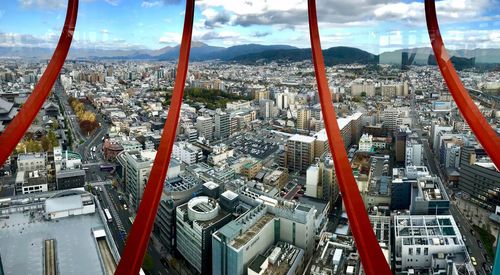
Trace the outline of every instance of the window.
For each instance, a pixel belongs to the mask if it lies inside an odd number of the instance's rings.
[[[413,248],[409,248],[408,253],[410,254],[408,255],[413,255]]]
[[[428,255],[428,248],[424,248],[424,255]]]
[[[419,255],[421,254],[421,248],[416,248],[416,254]]]

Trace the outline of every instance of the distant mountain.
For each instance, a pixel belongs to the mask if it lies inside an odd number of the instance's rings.
[[[284,50],[271,50],[255,53],[237,56],[231,59],[231,61],[246,63],[254,63],[258,61],[263,61],[267,62],[274,61],[281,61],[294,62],[306,60],[311,60],[311,49],[294,49]],[[325,65],[329,66],[337,64],[354,64],[352,63],[371,64],[378,63],[378,56],[374,55],[370,53],[356,48],[346,47],[333,47],[323,51]]]
[[[490,49],[474,49],[448,50],[448,54],[454,63],[467,65],[468,66],[476,64],[500,64],[500,49],[488,48]],[[401,64],[406,55],[410,61],[411,59],[413,65],[431,65],[435,64],[434,54],[431,47],[404,49],[388,52],[381,53],[379,59],[382,64]],[[469,60],[467,62],[464,58]]]
[[[269,62],[276,61],[284,61],[291,62],[307,60],[311,60],[311,50],[298,48],[286,45],[271,45],[249,44],[239,45],[226,48],[213,46],[200,42],[193,41],[191,46],[190,59],[196,61],[217,60],[234,62],[251,63],[259,61]],[[374,63],[401,65],[435,65],[435,59],[431,47],[421,48],[404,49],[383,53],[378,56],[356,48],[346,47],[333,47],[323,51],[326,65],[361,63],[359,64],[374,64]],[[168,46],[155,50],[143,49],[121,50],[86,49],[70,49],[69,59],[101,59],[132,60],[174,60],[178,58],[180,46]],[[449,54],[458,69],[485,64],[500,64],[500,49],[465,49],[463,50],[448,50]],[[54,49],[35,47],[0,47],[0,57],[19,58],[51,58]]]

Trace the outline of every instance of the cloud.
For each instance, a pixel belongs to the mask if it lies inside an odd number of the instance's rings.
[[[100,33],[104,34],[108,34],[111,32],[107,29],[102,29],[101,28]]]
[[[225,11],[221,11],[219,12],[213,9],[208,9],[202,10],[202,16],[206,17],[204,23],[207,28],[221,27],[225,24],[229,23],[231,19],[231,15]]]
[[[148,8],[158,7],[163,5],[163,1],[143,1],[141,5],[141,7]]]
[[[259,38],[267,36],[271,34],[271,32],[265,31],[257,31],[251,36]]]
[[[193,40],[198,41],[220,40],[231,39],[235,39],[240,37],[240,34],[236,32],[232,31],[225,31],[217,32],[213,31],[209,31],[207,32],[195,34],[193,37]]]
[[[19,4],[24,8],[35,8],[52,9],[56,9],[65,8],[67,4],[67,1],[63,0],[18,0]]]
[[[104,0],[105,2],[109,4],[114,6],[118,6],[118,5],[120,1],[121,0]]]
[[[318,1],[317,6],[318,18],[320,22],[331,26],[354,25],[366,26],[370,23],[377,23],[391,21],[398,21],[405,24],[424,24],[424,4],[418,1],[408,2],[402,2],[398,0],[352,0],[348,1],[338,0],[329,1]],[[217,18],[218,14],[226,13],[224,17],[233,16],[229,23],[246,27],[256,25],[271,25],[280,27],[291,28],[307,25],[307,4],[305,0],[274,1],[222,0],[201,0],[196,3],[203,11],[210,10],[209,14],[211,18]],[[495,0],[443,0],[436,3],[440,19],[443,23],[452,22],[476,21],[482,20],[489,7],[495,7]]]
[[[181,34],[173,32],[166,32],[166,34],[165,32],[161,38],[160,36],[159,43],[164,44],[172,44],[176,45],[180,43],[181,41]]]

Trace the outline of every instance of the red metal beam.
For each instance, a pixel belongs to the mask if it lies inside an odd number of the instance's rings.
[[[308,7],[310,38],[316,78],[317,82],[319,95],[330,149],[334,160],[335,172],[340,188],[348,216],[350,225],[362,264],[366,274],[391,274],[391,271],[374,233],[356,182],[354,178],[350,164],[348,160],[340,130],[337,122],[336,115],[328,85],[320,41],[317,19],[315,0],[308,0]]]
[[[464,87],[453,65],[444,45],[440,32],[436,14],[435,4],[435,0],[425,0],[425,8],[427,27],[431,43],[438,66],[450,92],[452,95],[462,115],[477,138],[498,169],[500,166],[500,139],[497,134],[486,120],[472,100],[467,91]]]
[[[127,240],[123,255],[117,268],[115,274],[138,274],[147,248],[154,221],[155,220],[170,160],[173,144],[175,140],[187,72],[191,43],[194,12],[194,0],[186,0],[186,6],[184,24],[179,60],[175,84],[167,119],[163,131],[160,144],[154,162],[137,214]]]
[[[68,0],[68,4],[65,22],[59,41],[51,59],[44,73],[27,100],[16,116],[9,124],[5,130],[0,136],[0,166],[4,164],[7,159],[20,141],[40,110],[48,96],[58,76],[67,56],[72,40],[76,24],[78,8],[78,0]]]

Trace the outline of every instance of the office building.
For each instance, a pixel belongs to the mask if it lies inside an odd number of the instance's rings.
[[[213,119],[210,117],[205,117],[201,116],[197,118],[196,123],[196,129],[197,127],[199,137],[203,137],[208,140],[212,140],[213,138]]]
[[[363,134],[360,139],[358,149],[361,152],[372,152],[373,146],[373,136],[368,134]]]
[[[194,269],[201,274],[212,274],[212,233],[220,228],[232,219],[232,214],[220,207],[216,199],[206,196],[194,197],[186,203],[181,205],[176,208],[176,229],[177,249]]]
[[[418,137],[418,135],[414,134],[412,135],[411,135],[406,138],[405,153],[405,165],[408,166],[419,166],[423,165],[423,151],[422,144]]]
[[[215,117],[215,138],[218,139],[222,139],[226,138],[230,136],[230,114],[228,113],[222,112],[219,108],[216,112]]]
[[[460,190],[470,197],[470,201],[478,205],[483,208],[493,211],[497,205],[500,205],[500,173],[498,169],[487,155],[483,148],[482,148],[477,145],[467,145],[461,148],[460,171],[460,176],[458,186]]]
[[[179,160],[184,163],[190,165],[202,160],[203,156],[203,154],[202,149],[190,143],[186,142],[175,142],[173,146],[172,157]]]
[[[86,175],[85,170],[81,169],[64,169],[66,170],[62,170],[56,174],[56,189],[59,190],[69,189],[83,187],[85,186]]]
[[[450,205],[449,197],[448,196],[441,180],[438,176],[425,176],[417,178],[417,181],[412,184],[411,195],[410,213],[413,215],[437,215],[448,214]]]
[[[297,128],[301,130],[308,130],[310,126],[311,114],[311,110],[307,108],[302,108],[297,111]]]
[[[26,154],[19,154],[17,160],[17,170],[20,171],[29,171],[42,170],[46,170],[46,157],[47,159],[46,153],[28,153]]]

